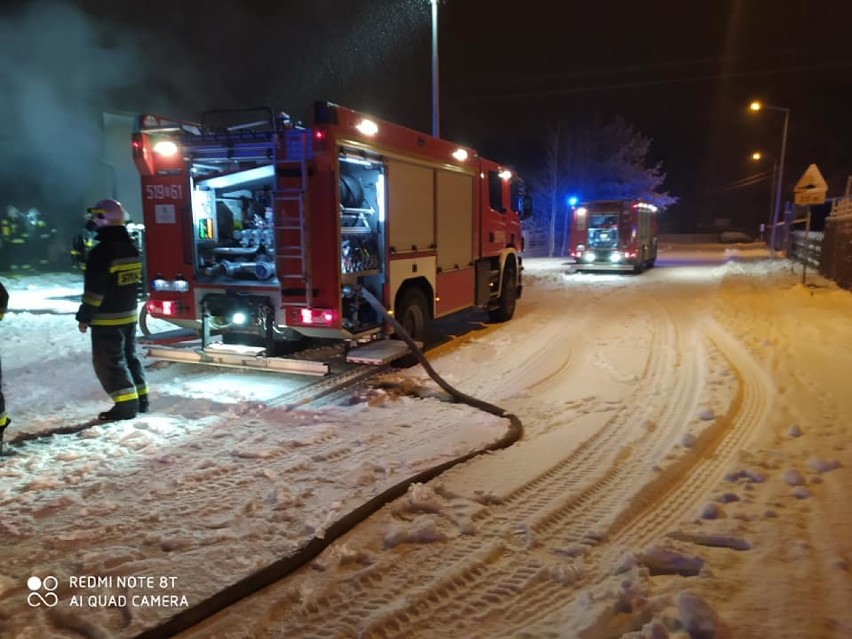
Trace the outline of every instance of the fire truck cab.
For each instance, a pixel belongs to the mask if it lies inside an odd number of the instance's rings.
[[[574,207],[571,219],[567,252],[575,261],[575,271],[632,271],[637,273],[655,265],[657,254],[657,206],[637,200],[608,200],[587,202]]]
[[[147,273],[149,278],[148,314],[195,332],[202,342],[197,362],[224,363],[237,346],[254,348],[255,356],[280,356],[293,350],[293,344],[306,337],[339,339],[354,343],[381,337],[390,332],[383,318],[362,296],[365,289],[378,298],[414,338],[422,341],[428,321],[473,306],[485,308],[494,321],[510,320],[522,290],[521,218],[529,208],[522,183],[508,168],[478,156],[477,151],[329,103],[316,103],[313,126],[306,128],[271,110],[208,113],[199,124],[148,115],[139,116],[132,141],[133,157],[141,176]]]

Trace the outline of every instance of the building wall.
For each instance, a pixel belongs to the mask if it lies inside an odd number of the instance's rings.
[[[132,159],[131,148],[131,137],[133,126],[134,114],[115,112],[103,112],[102,117],[103,137],[101,141],[101,156],[100,169],[93,178],[87,192],[88,207],[103,198],[115,198],[122,203],[133,221],[140,222],[142,217],[140,178]]]

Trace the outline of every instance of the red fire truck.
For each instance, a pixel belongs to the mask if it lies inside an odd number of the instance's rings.
[[[654,266],[657,255],[657,207],[652,204],[636,200],[588,201],[573,208],[571,219],[567,252],[576,262],[575,269],[579,271],[595,270],[640,272],[646,268]]]
[[[522,290],[521,220],[530,210],[521,180],[504,166],[481,157],[474,150],[326,102],[315,104],[313,126],[305,127],[269,110],[206,113],[199,124],[148,115],[139,116],[132,140],[133,157],[141,176],[149,296],[146,306],[148,316],[167,320],[201,342],[199,349],[161,346],[151,355],[163,359],[324,373],[286,355],[303,338],[333,338],[357,345],[386,336],[390,331],[383,317],[364,300],[363,289],[379,299],[415,340],[422,340],[429,321],[471,307],[485,308],[493,322],[511,319]]]

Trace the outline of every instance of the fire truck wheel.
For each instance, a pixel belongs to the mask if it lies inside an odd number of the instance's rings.
[[[425,294],[418,288],[410,288],[403,293],[395,315],[397,320],[413,340],[425,343],[426,332],[429,321],[429,313]]]
[[[497,307],[488,311],[489,321],[496,322],[504,322],[510,320],[513,316],[515,311],[517,296],[517,281],[514,264],[509,264],[505,267],[501,289],[501,293]]]

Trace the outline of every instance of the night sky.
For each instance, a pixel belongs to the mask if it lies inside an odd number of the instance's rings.
[[[852,167],[852,119],[850,115],[852,55],[848,37],[852,6],[847,0],[751,0],[698,2],[668,0],[583,2],[540,0],[445,0],[439,10],[441,134],[530,173],[542,167],[542,141],[551,126],[620,115],[653,140],[652,161],[662,161],[668,179],[663,187],[681,200],[666,213],[666,226],[686,229],[715,215],[731,217],[737,226],[752,228],[768,216],[770,191],[768,180],[738,189],[733,186],[763,169],[748,158],[755,148],[774,156],[780,152],[783,112],[750,113],[746,107],[753,97],[791,110],[784,196],[808,165],[816,162],[829,182],[829,197],[842,194]],[[112,0],[66,2],[8,1],[0,3],[0,46],[4,47],[0,76],[0,204],[30,200],[48,207],[76,205],[74,187],[97,162],[96,137],[100,110],[159,113],[196,120],[205,109],[267,105],[307,120],[313,100],[329,100],[428,132],[431,128],[431,10],[427,0],[311,0],[306,2],[234,0],[117,2]]]

